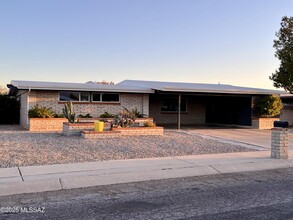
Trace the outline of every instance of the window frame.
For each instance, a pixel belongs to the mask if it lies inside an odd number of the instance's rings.
[[[89,103],[91,99],[91,95],[90,92],[85,92],[87,91],[82,92],[78,91],[59,91],[59,102],[68,102],[65,100],[61,100],[61,94],[62,92],[67,93],[65,92],[70,93],[78,93],[78,99],[80,100],[76,101],[78,100],[72,100],[71,102],[87,103]],[[82,93],[87,93],[88,95],[88,99],[89,97],[88,101],[81,101],[81,95]],[[68,101],[70,101],[69,99]]]
[[[110,93],[106,92],[107,93],[103,92],[105,93],[101,92],[92,92],[91,97],[91,102],[96,103],[120,103],[120,93],[114,93],[108,92]],[[103,101],[103,94],[117,94],[118,96],[118,101]],[[99,93],[100,95],[100,101],[94,101],[93,98],[94,93]]]

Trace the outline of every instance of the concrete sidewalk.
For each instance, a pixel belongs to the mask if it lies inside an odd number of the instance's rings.
[[[33,166],[9,168],[0,168],[0,196],[27,193],[39,192],[78,188],[123,183],[163,179],[217,174],[252,171],[256,171],[272,169],[293,167],[293,159],[284,160],[270,159],[270,151],[258,151],[256,152],[232,153],[219,154],[197,155],[157,158],[138,159],[126,160],[117,160],[96,162],[69,164],[62,164],[39,166]],[[293,151],[289,151],[289,158],[293,158]]]

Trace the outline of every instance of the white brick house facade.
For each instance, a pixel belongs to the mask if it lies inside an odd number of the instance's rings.
[[[76,115],[82,114],[83,115],[89,114],[94,117],[98,117],[106,111],[112,114],[116,114],[120,111],[125,107],[128,109],[136,109],[140,112],[146,115],[149,115],[149,95],[147,94],[120,93],[120,103],[107,103],[85,102],[83,103],[73,102],[73,108]],[[59,114],[62,113],[62,109],[64,108],[64,102],[59,101],[59,91],[40,91],[30,91],[22,92],[22,95],[20,97],[21,106],[20,113],[20,125],[26,128],[29,128],[28,110],[37,105],[41,107],[46,107],[50,108],[55,112]]]

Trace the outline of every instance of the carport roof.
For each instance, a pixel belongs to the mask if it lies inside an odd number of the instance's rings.
[[[136,87],[151,89],[160,91],[171,92],[181,92],[204,93],[211,93],[234,94],[239,94],[262,95],[269,95],[276,94],[274,95],[284,94],[288,94],[287,92],[278,90],[272,90],[256,88],[242,87],[224,84],[211,84],[193,83],[171,82],[150,81],[132,80],[124,80],[116,85],[127,86],[138,86]]]

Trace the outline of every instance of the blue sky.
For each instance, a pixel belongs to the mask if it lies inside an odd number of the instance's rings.
[[[130,79],[210,83],[217,83],[266,88],[273,88],[272,82],[268,77],[278,66],[278,61],[274,56],[273,41],[275,37],[275,33],[279,28],[282,15],[292,16],[293,0],[172,0],[41,0],[0,0],[0,84],[4,85],[13,79],[24,80],[58,81],[73,82],[100,81],[104,80],[118,82],[124,79]]]

